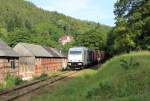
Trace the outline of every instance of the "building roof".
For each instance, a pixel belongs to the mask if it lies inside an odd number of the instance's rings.
[[[19,55],[10,47],[3,41],[0,39],[0,56],[3,57],[19,57]]]
[[[51,57],[66,57],[62,52],[61,50],[55,48],[47,47],[42,47],[45,48],[47,51],[48,52],[53,56]]]
[[[43,57],[67,57],[63,55],[60,51],[60,50],[54,48],[41,46],[42,45],[37,45],[25,43],[18,43],[14,48],[14,50],[20,54],[20,56],[28,56]]]
[[[52,55],[45,50],[42,46],[38,45],[31,44],[25,43],[19,43],[17,44],[23,46],[27,51],[28,49],[28,53],[29,51],[31,55],[37,57],[51,57]],[[25,53],[24,56],[26,55]],[[21,56],[21,53],[20,54]]]

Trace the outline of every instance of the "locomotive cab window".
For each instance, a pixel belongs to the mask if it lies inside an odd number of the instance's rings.
[[[82,52],[80,51],[70,51],[70,54],[80,55]]]

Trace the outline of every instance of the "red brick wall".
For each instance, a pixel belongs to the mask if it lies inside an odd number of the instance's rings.
[[[17,75],[18,77],[19,73],[19,63],[18,59],[10,59],[4,58],[0,58],[0,82],[3,82],[5,77],[6,77],[7,74]],[[11,65],[11,61],[15,60],[13,61],[15,61],[15,68],[12,68]]]
[[[31,78],[34,76],[39,76],[43,73],[48,73],[61,70],[65,67],[66,64],[67,66],[67,59],[63,58],[39,58],[27,57],[23,57],[25,58],[20,58],[20,64],[19,71],[19,75],[26,79],[30,79]]]
[[[67,63],[66,59],[60,58],[37,58],[36,61],[35,70],[35,74],[38,75],[42,74],[43,73],[48,73],[49,72],[62,70],[62,69],[65,63],[66,64]]]

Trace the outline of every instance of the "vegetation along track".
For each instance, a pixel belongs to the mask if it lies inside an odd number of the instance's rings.
[[[18,98],[34,91],[41,88],[53,83],[64,79],[69,77],[75,74],[76,73],[78,72],[76,71],[67,71],[69,72],[62,73],[58,75],[48,78],[40,80],[37,80],[30,83],[19,86],[15,88],[4,91],[1,91],[0,94],[0,101],[10,101],[14,100]]]

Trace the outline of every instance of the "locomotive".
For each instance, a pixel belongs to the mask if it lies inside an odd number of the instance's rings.
[[[100,63],[104,58],[105,54],[104,52],[99,50],[87,48],[88,47],[72,47],[74,48],[70,48],[68,52],[68,64],[67,64],[69,68],[80,68],[80,69],[93,65]]]

